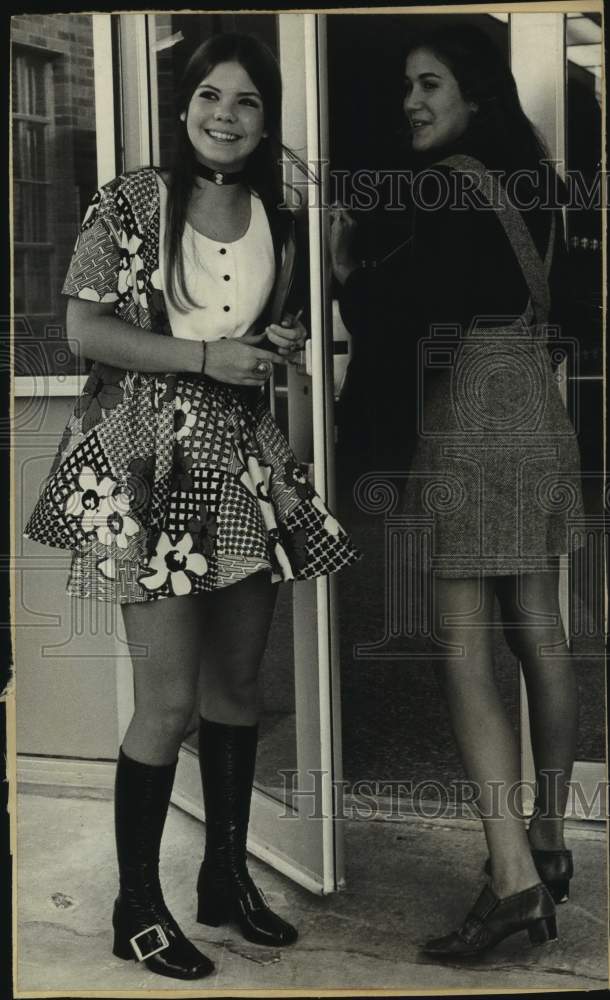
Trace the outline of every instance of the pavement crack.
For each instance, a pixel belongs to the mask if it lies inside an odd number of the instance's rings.
[[[448,961],[438,962],[417,962],[417,966],[424,966],[430,968],[439,968],[439,964],[446,969],[461,970],[481,974],[491,972],[505,973],[510,972],[527,972],[531,974],[534,970],[545,975],[558,975],[572,978],[576,977],[580,978],[582,974],[572,968],[549,966],[538,964],[534,966],[530,964],[509,962],[502,964],[476,964],[476,960],[472,962],[457,963]],[[585,978],[590,981],[607,983],[606,978],[587,972]]]
[[[194,935],[191,939],[194,943],[203,948],[218,948],[258,965],[265,966],[279,963],[281,960],[281,954],[277,951],[271,951],[267,948],[259,953],[242,946],[237,942],[229,938],[225,938],[218,940],[199,938]]]
[[[108,935],[109,932],[107,928],[97,931],[89,932],[81,931],[76,928],[66,925],[57,923],[57,921],[47,920],[25,920],[20,923],[20,927],[22,931],[27,928],[46,928],[54,931],[65,932],[75,937],[84,938],[94,938]]]
[[[369,951],[365,951],[355,948],[327,947],[320,946],[304,947],[300,946],[298,950],[301,953],[326,953],[339,955],[343,954],[347,956],[355,956],[380,961],[387,961],[387,956],[374,953]]]
[[[597,925],[606,928],[606,921],[598,917],[585,907],[581,905],[570,902],[572,912],[576,911],[581,915],[583,915]]]

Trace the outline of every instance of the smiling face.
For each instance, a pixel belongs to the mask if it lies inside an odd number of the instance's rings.
[[[224,62],[216,65],[194,90],[187,111],[180,116],[185,123],[188,135],[198,160],[212,169],[226,171],[237,171],[243,168],[248,157],[256,148],[264,135],[264,110],[262,97],[246,71],[239,62]]]
[[[466,130],[477,107],[476,103],[467,101],[463,97],[456,79],[449,68],[430,51],[422,48],[410,53],[406,60],[405,75],[406,92],[403,107],[412,129],[412,146],[415,151],[422,152],[444,147],[460,137]]]

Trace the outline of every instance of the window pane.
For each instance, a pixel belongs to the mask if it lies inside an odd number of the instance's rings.
[[[20,120],[16,124],[14,132],[14,166],[16,177],[26,179],[45,179],[47,175],[46,158],[46,152],[48,144],[47,135],[47,125]]]
[[[24,207],[22,193],[22,184],[15,183],[13,189],[13,213],[14,239],[18,242],[23,242],[25,230]]]
[[[47,61],[29,53],[22,53],[14,56],[13,89],[13,110],[20,113],[39,116],[46,116],[46,109],[47,103],[45,85],[45,67]],[[19,35],[19,29],[17,29],[17,38]]]
[[[65,300],[60,291],[69,264],[82,216],[97,186],[96,133],[94,88],[92,16],[88,14],[23,14],[12,18],[13,72],[13,192],[15,309],[21,322],[15,329],[28,331],[28,350],[18,334],[15,343],[15,374],[32,374],[33,357],[54,373],[71,373],[84,368],[67,350],[57,350],[59,340],[65,342]],[[32,336],[44,347],[31,353]],[[35,36],[37,48],[28,47]]]
[[[24,251],[16,250],[14,257],[14,307],[16,315],[23,315],[26,307],[25,300],[25,256]]]
[[[50,252],[33,250],[28,250],[26,254],[27,264],[27,296],[28,306],[32,313],[50,313],[52,306],[50,265]]]
[[[46,242],[49,238],[48,231],[48,186],[16,182],[14,186],[14,210],[15,240],[19,242],[40,243]]]

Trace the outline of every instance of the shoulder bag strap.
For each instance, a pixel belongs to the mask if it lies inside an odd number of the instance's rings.
[[[458,170],[476,175],[480,192],[496,213],[514,252],[529,290],[531,299],[525,314],[526,319],[533,313],[537,323],[542,324],[547,321],[550,308],[550,292],[548,280],[552,259],[555,234],[555,218],[552,212],[548,245],[544,260],[540,256],[529,230],[520,212],[506,200],[504,189],[496,176],[487,170],[483,163],[472,157],[460,154],[448,157],[440,162]]]

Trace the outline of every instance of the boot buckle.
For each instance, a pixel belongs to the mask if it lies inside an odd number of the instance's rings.
[[[155,924],[139,932],[130,938],[130,943],[137,957],[138,961],[143,961],[169,947],[169,942],[164,930],[160,924]],[[141,947],[137,940],[144,938]]]

